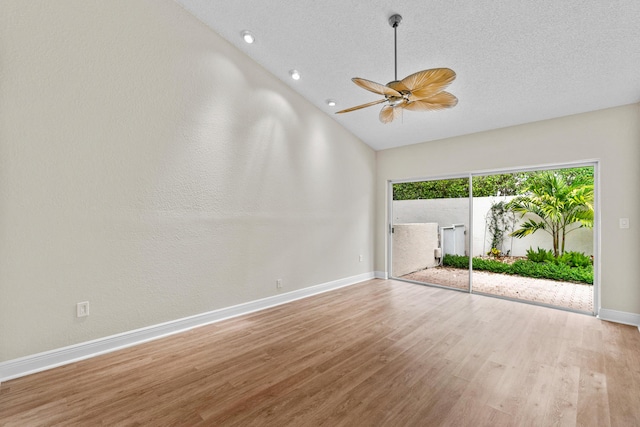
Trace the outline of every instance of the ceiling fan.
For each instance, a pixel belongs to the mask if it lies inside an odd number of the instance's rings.
[[[371,92],[385,96],[379,100],[335,112],[337,114],[349,112],[378,104],[387,103],[379,113],[380,122],[389,123],[402,114],[402,110],[419,111],[434,111],[454,107],[459,100],[449,92],[444,91],[456,77],[455,72],[448,68],[437,68],[420,71],[410,75],[398,82],[397,75],[397,28],[402,19],[401,15],[395,14],[389,18],[389,23],[394,29],[394,46],[395,68],[394,80],[384,85],[368,80],[356,77],[352,79],[355,84]]]

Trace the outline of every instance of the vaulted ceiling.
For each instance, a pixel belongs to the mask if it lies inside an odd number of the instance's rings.
[[[519,0],[498,2],[485,0],[427,1],[282,0],[274,1],[240,0],[175,0],[200,20],[376,150],[406,145],[628,104],[640,102],[640,0]],[[432,112],[405,111],[401,119],[385,125],[378,120],[379,105],[336,116],[335,111],[376,100],[380,97],[353,84],[350,78],[359,77],[385,84],[394,79],[394,35],[387,19],[396,12],[404,17],[397,31],[398,79],[428,68],[449,67],[458,74],[448,90],[459,98],[459,104],[451,109]],[[254,44],[246,44],[241,36],[245,29],[256,35]],[[302,79],[295,81],[289,76],[292,69],[299,70]],[[327,106],[327,99],[336,100],[336,107]]]

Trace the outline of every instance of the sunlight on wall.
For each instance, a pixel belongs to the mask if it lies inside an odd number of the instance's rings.
[[[0,83],[2,110],[0,214],[0,284],[0,361],[87,341],[361,274],[372,271],[375,153],[368,147],[177,5],[167,0],[151,2],[69,0],[55,6],[12,0],[2,3],[18,14],[0,15],[3,31],[3,70]],[[91,316],[79,320],[74,316],[76,302],[91,301]],[[283,290],[276,289],[275,279],[283,279]],[[359,263],[358,254],[367,256]]]

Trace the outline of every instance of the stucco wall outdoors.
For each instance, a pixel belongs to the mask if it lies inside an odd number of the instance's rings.
[[[441,226],[450,226],[454,224],[465,224],[465,229],[469,231],[469,198],[457,198],[456,199],[398,200],[393,202],[393,223],[428,223],[435,222]],[[485,255],[491,248],[492,237],[487,228],[487,215],[493,202],[510,201],[514,197],[473,197],[473,256]],[[521,238],[512,237],[505,234],[502,251],[514,256],[526,256],[527,249],[531,248],[535,250],[539,247],[550,251],[553,246],[551,235],[543,231],[539,231],[531,235]],[[587,255],[593,255],[594,241],[594,231],[590,228],[577,228],[567,234],[565,250],[581,252]],[[530,218],[526,215],[523,221],[517,214],[514,230],[520,227],[517,225]]]
[[[388,252],[387,237],[388,215],[388,180],[447,177],[466,173],[541,166],[595,160],[599,162],[599,204],[601,244],[601,307],[640,315],[640,270],[637,265],[640,254],[640,193],[636,190],[640,179],[640,104],[614,108],[458,137],[377,152],[376,190],[377,194],[376,243],[376,271],[387,272]],[[630,218],[630,229],[619,229],[619,218]],[[451,153],[457,153],[454,162],[442,162]]]
[[[394,226],[393,247],[394,256],[392,266],[392,274],[397,277],[420,270],[433,267],[437,265],[439,261],[435,256],[435,250],[439,247],[438,228],[438,223],[420,223],[418,224],[398,224]]]
[[[372,271],[375,152],[170,0],[81,0],[47,1],[3,0],[0,5],[0,330],[0,362],[74,344]],[[75,318],[76,302],[90,301],[90,317]],[[276,290],[276,279],[283,280],[283,290]]]

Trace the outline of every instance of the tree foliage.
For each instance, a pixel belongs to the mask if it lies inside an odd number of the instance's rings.
[[[524,172],[519,173],[505,174],[499,174],[473,177],[473,197],[479,197],[502,196],[515,196],[521,191],[525,182],[530,173]]]
[[[469,184],[467,178],[451,179],[403,183],[393,184],[393,200],[437,199],[442,198],[456,198],[469,197]],[[473,176],[473,197],[514,196],[524,193],[527,187],[529,180],[545,172],[543,171],[536,171],[532,172],[524,172],[478,176]],[[559,169],[553,172],[564,177],[568,183],[579,182],[584,183],[593,182],[593,167]]]
[[[452,179],[414,182],[393,184],[393,199],[397,200],[436,199],[441,198],[461,198],[468,197],[469,193],[469,183],[467,178]]]
[[[594,211],[593,207],[594,195],[593,179],[582,173],[568,174],[557,173],[557,171],[545,171],[534,176],[529,179],[523,195],[518,196],[506,206],[522,218],[528,217],[511,235],[518,238],[524,237],[541,230],[549,233],[552,237],[554,257],[558,257],[565,253],[566,235],[580,227],[593,227]]]

